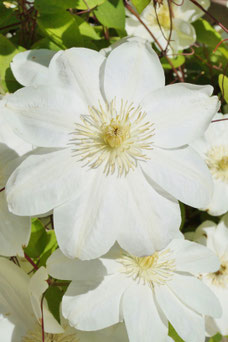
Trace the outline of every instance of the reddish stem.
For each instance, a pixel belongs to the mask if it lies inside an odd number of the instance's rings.
[[[228,118],[226,118],[222,119],[212,120],[211,123],[213,123],[223,121],[227,121],[228,119]]]
[[[24,255],[27,261],[32,265],[35,270],[36,270],[40,269],[38,267],[28,255],[24,252]]]
[[[208,16],[218,25],[226,32],[228,33],[228,29],[221,23],[212,15],[201,5],[195,0],[189,0],[193,3],[199,8]]]
[[[4,186],[1,190],[0,188],[0,192],[4,191],[5,189],[5,188]]]

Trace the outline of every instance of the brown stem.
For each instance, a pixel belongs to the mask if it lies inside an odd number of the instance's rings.
[[[29,256],[25,253],[24,254],[24,255],[27,261],[32,265],[35,270],[38,270],[38,267]]]
[[[228,118],[226,118],[222,119],[212,120],[211,123],[213,123],[223,121],[227,121],[228,119]]]
[[[45,342],[45,338],[44,325],[44,320],[43,311],[43,307],[44,295],[46,294],[43,294],[41,300],[41,321],[42,337],[42,342]]]
[[[226,32],[228,33],[228,29],[221,23],[211,14],[202,6],[195,0],[189,0],[193,3],[199,8],[209,17],[218,25]]]
[[[5,187],[4,187],[0,189],[0,193],[1,192],[5,190]]]

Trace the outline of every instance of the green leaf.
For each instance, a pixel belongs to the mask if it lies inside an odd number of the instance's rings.
[[[36,258],[40,257],[40,256],[45,249],[47,242],[47,235],[44,227],[37,217],[32,219],[31,229],[31,233],[30,240],[28,245],[25,249],[25,253],[30,257],[32,258]]]
[[[0,72],[0,85],[4,92],[13,92],[19,88],[21,87],[14,77],[11,71],[10,67],[10,63],[15,55],[20,52],[25,50],[21,47],[17,48],[11,41],[4,36],[0,34],[0,67],[1,65]]]
[[[140,14],[151,1],[152,0],[133,0],[131,1],[132,3],[135,7],[139,14]]]
[[[109,28],[124,29],[125,25],[125,8],[123,2],[123,0],[108,0],[94,10],[95,15],[102,25]]]
[[[175,68],[179,67],[180,66],[185,63],[185,57],[182,55],[178,55],[177,57],[172,59],[170,57],[170,60]],[[165,57],[162,57],[161,60],[160,60],[164,69],[172,69],[171,65],[170,65]]]
[[[222,74],[220,74],[218,79],[219,85],[220,88],[223,96],[227,104],[228,102],[228,77]]]
[[[58,287],[50,286],[47,290],[45,294],[45,297],[47,301],[50,312],[51,312],[58,322],[60,322],[60,315],[59,313],[60,305],[64,292],[59,289]]]
[[[49,13],[52,11],[55,11],[59,9],[64,10],[70,8],[75,8],[77,3],[78,3],[78,0],[39,0],[35,0],[34,5],[35,3],[35,7],[39,12],[46,13],[44,12]]]
[[[91,9],[96,7],[100,5],[106,1],[107,0],[88,0],[84,1],[82,0],[78,0],[76,6],[75,4],[75,8],[83,10],[85,10],[89,8]]]
[[[176,332],[172,325],[169,323],[169,333],[168,333],[171,338],[176,342],[184,342],[179,336]]]
[[[91,39],[100,39],[99,35],[96,33],[95,29],[80,17],[76,15],[72,16],[69,12],[65,12],[60,10],[55,10],[57,11],[48,14],[46,13],[40,15],[38,22],[39,27],[44,34],[57,45],[63,49],[70,48],[76,46],[83,46],[85,47],[90,46],[90,48],[96,47],[91,43]]]
[[[48,38],[42,38],[42,39],[33,44],[32,49],[48,49],[56,51],[60,50],[60,47],[53,42]]]
[[[222,339],[222,337],[219,333],[215,335],[209,339],[209,342],[220,342]]]
[[[57,249],[58,245],[55,234],[54,230],[49,230],[51,231],[46,231],[46,240],[45,247],[40,256],[40,259],[39,266],[46,266],[46,262],[50,255]]]
[[[211,47],[214,49],[222,40],[222,38],[220,34],[211,26],[209,22],[204,19],[200,18],[200,19],[193,23],[193,25],[196,31],[197,37],[197,41],[198,41]]]

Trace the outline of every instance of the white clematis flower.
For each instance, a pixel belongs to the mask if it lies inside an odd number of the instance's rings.
[[[211,215],[222,215],[228,211],[228,120],[218,121],[211,123],[209,127],[202,138],[199,139],[192,144],[196,151],[198,151],[207,164],[212,176],[214,184],[214,190],[212,199],[208,206],[201,208],[207,211]],[[228,119],[228,115],[228,114],[224,115],[217,113],[213,119],[213,120],[217,120]]]
[[[42,332],[41,321],[42,317],[41,308],[41,299],[43,294],[48,287],[47,281],[48,275],[46,269],[42,266],[31,278],[20,268],[7,259],[0,258],[0,321],[1,341],[6,342],[42,342]],[[43,310],[43,315],[45,334],[44,332],[45,342],[107,342],[107,340],[111,342],[127,342],[128,338],[123,324],[119,324],[115,326],[96,332],[87,332],[77,331],[68,325],[67,321],[63,322],[63,329],[50,313],[48,309],[46,301],[44,299]]]
[[[223,335],[228,335],[228,266],[228,214],[226,214],[221,220],[218,225],[211,221],[207,221],[200,225],[194,233],[188,234],[189,238],[206,246],[210,249],[217,255],[220,260],[220,267],[219,271],[203,274],[201,276],[202,281],[211,289],[220,301],[222,308],[223,312],[221,318],[216,318],[206,317],[206,330],[209,335],[212,336],[219,332]]]
[[[20,163],[20,159],[16,153],[16,152],[11,149],[4,144],[0,144],[0,191],[0,218],[1,216],[0,225],[0,255],[7,256],[16,256],[14,255],[24,256],[23,247],[27,246],[30,236],[31,228],[30,217],[20,217],[15,215],[10,212],[7,205],[5,193],[4,188],[9,177],[12,172]]]
[[[195,28],[190,24],[196,20],[204,14],[202,11],[189,0],[184,1],[180,0],[170,2],[170,10],[169,8],[167,0],[163,0],[160,5],[158,1],[154,7],[153,1],[144,9],[140,16],[140,17],[153,34],[164,50],[168,47],[168,55],[177,54],[179,50],[185,49],[194,44],[196,40]],[[154,40],[146,29],[138,20],[134,15],[127,11],[128,18],[126,20],[126,30],[128,34],[146,39],[151,42]],[[209,0],[198,0],[198,3],[206,9],[208,9],[210,2]],[[172,16],[172,21],[170,20],[170,16]],[[167,45],[170,38],[169,46]]]
[[[137,41],[131,41],[122,44],[111,51],[107,58],[96,51],[83,48],[75,48],[57,53],[51,60],[48,71],[48,83],[41,86],[22,88],[7,99],[6,107],[9,121],[25,139],[42,148],[35,155],[29,156],[11,176],[7,186],[7,196],[10,210],[19,215],[39,215],[54,208],[54,220],[57,239],[61,249],[69,257],[94,258],[107,252],[117,239],[122,248],[136,255],[151,254],[154,250],[163,248],[173,238],[179,236],[180,214],[178,203],[174,197],[190,205],[197,207],[208,204],[212,191],[212,182],[206,165],[198,155],[187,144],[203,134],[218,107],[218,97],[211,97],[212,87],[187,84],[176,84],[165,87],[164,73],[158,58],[150,45]]]
[[[203,246],[183,239],[175,239],[164,249],[149,256],[143,257],[137,257],[123,251],[116,245],[104,256],[96,260],[86,261],[67,259],[60,250],[55,251],[48,260],[47,267],[49,274],[56,278],[72,280],[62,300],[62,311],[65,318],[69,320],[71,325],[81,330],[95,330],[103,328],[124,320],[130,342],[147,342],[156,341],[163,342],[167,340],[169,320],[177,332],[187,342],[203,342],[205,338],[204,315],[219,317],[221,313],[220,305],[213,293],[198,279],[192,275],[204,272],[216,272],[219,268],[219,262],[215,254]]]

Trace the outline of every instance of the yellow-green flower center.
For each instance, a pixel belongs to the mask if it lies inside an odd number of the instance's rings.
[[[206,155],[206,161],[209,168],[212,174],[216,179],[224,181],[226,183],[228,183],[228,146],[226,145],[218,145],[220,146],[215,146],[208,151]]]
[[[140,257],[136,257],[132,255],[128,254],[123,254],[119,261],[123,266],[122,272],[133,278],[136,281],[143,284],[147,284],[152,288],[155,284],[159,285],[163,285],[167,283],[172,277],[175,269],[175,260],[172,255],[172,253],[169,249],[161,252],[156,252],[150,256]]]
[[[136,168],[140,160],[146,161],[149,158],[145,152],[152,149],[152,138],[154,134],[153,124],[150,120],[145,112],[143,112],[140,106],[136,107],[131,103],[121,100],[119,104],[115,99],[104,105],[99,104],[99,108],[93,107],[88,108],[89,115],[81,116],[81,123],[77,123],[75,129],[72,133],[73,137],[70,141],[74,157],[78,157],[78,160],[91,168],[96,168],[103,165],[103,172],[107,175],[112,174],[116,172],[119,176],[123,175]]]
[[[161,26],[161,28],[166,29],[170,29],[171,22],[170,17],[170,13],[168,5],[164,3],[165,4],[160,4],[153,8],[151,12],[148,12],[146,16],[146,20],[149,26],[153,27],[156,26]]]

